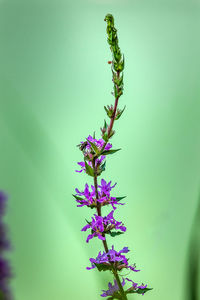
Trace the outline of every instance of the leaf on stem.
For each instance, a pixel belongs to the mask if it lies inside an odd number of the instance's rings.
[[[120,118],[126,107],[125,105],[124,108],[122,110],[118,110],[116,116],[115,115],[115,120],[118,120]]]
[[[121,197],[116,197],[116,201],[118,201],[118,202],[127,197],[125,196]]]
[[[92,142],[87,139],[87,141],[91,146],[94,152],[98,155],[100,152],[97,146]]]
[[[106,160],[101,166],[100,168],[101,172],[105,171],[106,164]]]
[[[94,263],[97,268],[100,272],[103,271],[112,270],[112,266],[109,264],[104,264],[102,263],[98,264]]]
[[[122,150],[120,149],[122,148],[118,149],[105,150],[100,154],[102,155],[108,155],[113,154],[120,150]]]
[[[81,197],[77,196],[73,194],[72,194],[75,199],[78,200],[85,200]]]
[[[125,292],[127,294],[135,293],[139,294],[143,294],[147,292],[148,291],[152,290],[152,288],[146,288],[142,289],[140,288],[136,290],[132,289],[130,289]]]
[[[88,164],[86,160],[84,160],[85,164],[86,173],[90,176],[94,177],[94,171],[92,167]]]
[[[105,232],[108,234],[112,237],[113,237],[123,234],[124,232],[119,231],[115,232],[111,231]]]

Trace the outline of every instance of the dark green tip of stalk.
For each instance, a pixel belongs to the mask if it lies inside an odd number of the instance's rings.
[[[111,22],[112,25],[114,25],[114,18],[112,14],[107,14],[105,17],[104,21]]]

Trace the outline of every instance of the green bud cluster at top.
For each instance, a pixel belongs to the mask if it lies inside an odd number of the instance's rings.
[[[121,73],[124,69],[124,55],[122,56],[120,48],[118,44],[117,30],[114,26],[114,19],[112,15],[111,14],[107,14],[105,18],[105,20],[107,23],[107,32],[108,36],[107,40],[110,46],[113,58],[112,63],[112,70],[114,86],[114,91],[113,96],[114,94],[115,98],[119,98],[123,93],[123,73],[120,77],[120,71]]]

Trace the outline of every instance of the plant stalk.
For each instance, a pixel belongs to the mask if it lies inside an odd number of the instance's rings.
[[[113,275],[114,275],[118,285],[122,298],[122,300],[127,300],[127,297],[125,293],[122,285],[117,271],[114,267],[112,263],[111,262],[112,268]],[[98,192],[97,173],[97,169],[95,165],[96,158],[94,158],[92,162],[94,173],[94,183],[96,199],[100,198],[99,197]],[[104,248],[106,253],[110,252],[109,251],[106,239],[105,234],[102,235],[105,237],[105,240],[102,241],[103,243]],[[101,206],[99,202],[97,202],[97,212],[98,216],[101,216]]]
[[[113,115],[112,115],[108,129],[108,138],[112,130],[114,123],[116,115],[117,109],[119,98],[118,96],[116,99],[115,97],[115,102],[114,106]],[[107,144],[107,142],[105,141],[103,146],[101,150],[101,152],[104,150]],[[120,71],[117,72],[117,76],[119,79],[120,73]],[[118,91],[118,86],[117,89]]]

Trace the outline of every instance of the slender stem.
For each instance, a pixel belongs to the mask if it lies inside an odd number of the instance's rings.
[[[114,275],[118,285],[122,298],[122,300],[127,300],[127,297],[125,293],[122,285],[117,271],[113,264],[114,263],[111,263],[113,275]],[[119,97],[118,96],[115,100],[114,108],[112,117],[111,118],[107,133],[108,133],[108,138],[110,134],[111,133],[116,115]],[[94,172],[94,183],[96,199],[99,199],[98,190],[97,176],[96,157],[93,158],[92,164]],[[108,246],[105,235],[104,233],[103,235],[105,238],[106,239],[102,241],[106,253],[110,252],[109,251]],[[101,205],[97,200],[97,212],[98,216],[101,216]],[[104,150],[107,144],[106,140],[101,150],[102,151]],[[120,76],[120,72],[117,72],[117,76],[119,77]]]
[[[116,269],[114,267],[112,263],[111,262],[112,270],[112,271],[116,279],[121,295],[122,296],[122,300],[127,300],[127,297],[125,293],[122,285],[118,274]],[[99,199],[98,191],[97,174],[97,169],[95,164],[96,158],[94,158],[92,162],[92,164],[94,172],[94,183],[96,199]],[[105,234],[102,235],[105,237],[105,240],[102,241],[103,243],[104,248],[106,253],[110,252],[109,251],[106,239]],[[97,202],[97,212],[98,216],[101,216],[101,206],[99,202]]]
[[[114,107],[113,114],[110,120],[110,122],[107,133],[108,133],[108,138],[112,130],[114,123],[116,115],[118,103],[119,97],[117,97],[116,99],[115,97],[115,102]],[[107,142],[105,141],[103,146],[101,150],[102,151],[104,150],[106,145],[107,145]],[[120,71],[117,72],[117,76],[119,79],[120,73]],[[118,91],[118,86],[117,89]]]
[[[110,124],[108,128],[108,137],[109,135],[110,134],[113,127],[116,114],[117,108],[119,97],[115,99],[115,103],[114,108],[113,115],[111,119]]]
[[[127,300],[127,297],[125,293],[122,285],[118,274],[117,272],[115,273],[114,274],[114,275],[116,279],[120,292],[122,296],[122,299]]]

